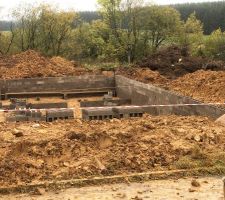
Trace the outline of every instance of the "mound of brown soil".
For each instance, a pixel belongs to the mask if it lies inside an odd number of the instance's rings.
[[[215,153],[218,154],[224,152],[225,132],[225,127],[218,125],[204,117],[182,117],[174,116],[156,117],[146,116],[142,118],[105,121],[94,121],[90,122],[77,120],[62,122],[55,122],[51,124],[46,123],[42,123],[39,128],[32,128],[33,123],[29,123],[25,124],[21,123],[13,124],[1,123],[0,126],[0,183],[1,187],[6,187],[10,185],[33,183],[38,181],[67,179],[120,174],[136,172],[142,172],[150,170],[170,169],[173,164],[183,157],[192,155],[193,159],[200,163],[206,159],[210,155]],[[23,133],[22,137],[16,138],[13,134],[13,128]],[[214,159],[206,165],[213,165]],[[181,168],[188,166],[180,165]],[[192,163],[185,163],[189,166]]]
[[[219,61],[210,61],[210,60],[199,57],[188,56],[187,49],[180,48],[176,46],[172,46],[167,48],[163,49],[156,53],[148,57],[137,63],[137,66],[146,68],[146,67],[152,70],[157,71],[162,75],[168,78],[173,79],[184,75],[188,73],[192,73],[198,70],[203,69],[219,70],[223,70],[225,69],[225,65],[223,62]]]
[[[199,70],[199,71],[189,74],[186,75],[173,81],[168,85],[170,89],[178,92],[184,95],[192,97],[195,99],[206,102],[219,103],[224,103],[225,101],[225,72],[223,71],[209,71]]]
[[[151,69],[145,68],[140,68],[128,67],[124,67],[122,68],[118,68],[117,70],[117,74],[122,75],[128,78],[139,81],[145,83],[150,83],[161,87],[165,87],[169,80],[163,76],[158,73],[160,72],[149,70]]]
[[[32,50],[30,50],[25,52],[11,56],[8,56],[7,59],[4,57],[0,57],[0,78],[7,79],[27,78],[42,77],[54,77],[69,76],[73,76],[91,73],[91,72],[83,68],[78,68],[74,63],[59,57],[54,57],[51,59],[47,58],[43,56],[39,53]]]

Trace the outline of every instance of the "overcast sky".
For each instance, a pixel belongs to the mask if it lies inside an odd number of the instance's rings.
[[[41,3],[43,2],[56,5],[63,9],[73,9],[81,11],[92,10],[96,10],[96,4],[97,0],[0,0],[0,7],[2,7],[0,16],[6,18],[12,8],[16,7],[21,4],[32,3],[30,4],[37,3]],[[170,1],[166,0],[165,0],[154,0],[153,2],[157,4],[171,4],[189,2],[205,2],[210,0],[171,0]],[[211,0],[212,1],[219,1],[217,0]],[[149,0],[145,0],[147,1]]]

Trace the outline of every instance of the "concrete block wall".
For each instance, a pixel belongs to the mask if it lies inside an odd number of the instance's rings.
[[[69,91],[86,89],[105,88],[114,87],[115,85],[115,81],[114,77],[109,77],[102,75],[83,75],[85,76],[63,77],[41,78],[22,79],[6,80],[0,80],[0,89],[4,95],[4,93],[10,93],[31,92],[46,92],[65,91]]]
[[[165,90],[161,88],[154,86],[150,84],[146,84],[121,76],[116,76],[116,86],[117,96],[120,98],[131,98],[132,105],[158,105],[163,104],[161,105],[176,104],[200,104],[200,102],[192,99],[192,98],[179,95],[173,92]],[[166,115],[172,114],[183,115],[197,115],[206,116],[211,118],[216,119],[224,114],[225,114],[225,109],[219,108],[215,106],[200,105],[198,106],[189,106],[167,107],[145,107],[145,112],[155,115],[165,114]]]
[[[129,105],[131,104],[131,100],[129,99],[113,99],[115,100],[110,100],[106,101],[102,100],[96,101],[81,101],[80,103],[80,107],[102,107],[106,106],[110,105],[109,106],[113,104],[114,105],[118,106],[125,105]]]
[[[29,108],[34,109],[44,109],[59,108],[68,108],[68,103],[66,102],[60,102],[58,103],[37,103],[31,104],[30,103]]]

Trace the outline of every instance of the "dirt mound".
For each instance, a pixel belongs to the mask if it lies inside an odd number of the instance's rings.
[[[195,57],[188,55],[188,53],[187,49],[176,47],[178,46],[173,46],[163,49],[156,53],[148,57],[137,63],[137,66],[151,69],[152,70],[157,71],[162,75],[168,78],[173,79],[184,75],[188,73],[192,73],[200,69],[223,70],[225,69],[225,65],[223,62],[219,61],[211,61],[207,59],[199,57]]]
[[[206,102],[219,103],[224,103],[225,101],[225,72],[223,71],[208,71],[200,70],[193,73],[189,74],[186,75],[173,81],[168,85],[170,89],[178,92],[184,95],[192,97],[195,99]]]
[[[76,67],[75,63],[71,62],[59,57],[54,57],[51,59],[47,58],[43,56],[39,53],[32,50],[30,50],[25,52],[11,56],[5,57],[0,57],[0,78],[7,79],[27,78],[42,77],[50,77],[73,76],[80,75],[84,74],[91,73],[91,72],[85,69],[80,67],[80,68]]]
[[[217,160],[207,160],[208,156],[224,152],[225,132],[225,127],[219,125],[202,117],[177,117],[179,116],[157,117],[146,116],[142,118],[104,121],[98,121],[88,122],[79,120],[67,121],[66,122],[42,123],[39,128],[32,128],[32,123],[5,124],[0,124],[1,139],[0,150],[0,184],[2,188],[11,185],[34,183],[38,181],[53,180],[58,180],[120,174],[136,172],[143,172],[149,170],[155,170],[170,169],[176,166],[180,168],[186,168],[192,164],[192,162],[198,163],[197,167],[214,165]],[[12,133],[13,128],[22,131],[24,136],[20,138],[16,138]],[[180,162],[179,160],[185,157],[191,157],[194,161]],[[177,161],[180,165],[176,165]]]
[[[64,58],[57,56],[53,57],[50,59],[54,64],[55,64],[60,67],[60,66],[64,66],[72,68],[77,67],[79,67],[77,63],[74,61],[70,61]]]
[[[147,68],[143,68],[127,67],[122,67],[117,69],[117,74],[119,74],[131,79],[139,81],[145,83],[149,83],[157,85],[161,87],[165,87],[169,80],[163,76],[158,73],[160,72],[153,71]]]

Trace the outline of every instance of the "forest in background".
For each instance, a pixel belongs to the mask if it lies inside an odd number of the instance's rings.
[[[205,34],[210,34],[215,30],[219,28],[223,31],[225,31],[225,1],[220,1],[216,2],[195,3],[176,4],[174,5],[170,5],[180,12],[182,21],[183,20],[187,20],[187,19],[191,13],[195,12],[197,17],[204,25],[203,29]],[[81,11],[83,12],[78,12],[78,13],[83,21],[86,22],[90,23],[92,21],[96,20],[101,19],[101,15],[96,11]],[[6,21],[1,21],[0,19],[0,29],[1,31],[5,31],[10,30],[10,22]]]
[[[224,31],[225,27],[225,2],[201,3],[173,5],[169,6],[143,6],[140,0],[98,0],[100,10],[97,12],[83,12],[63,11],[49,5],[44,4],[35,7],[27,5],[27,7],[18,8],[11,14],[15,22],[0,22],[0,54],[12,54],[22,52],[31,49],[38,51],[48,56],[63,56],[70,59],[80,60],[85,59],[115,62],[134,62],[155,52],[160,48],[165,46],[176,45],[188,49],[192,55],[215,58],[225,60],[225,35]]]

